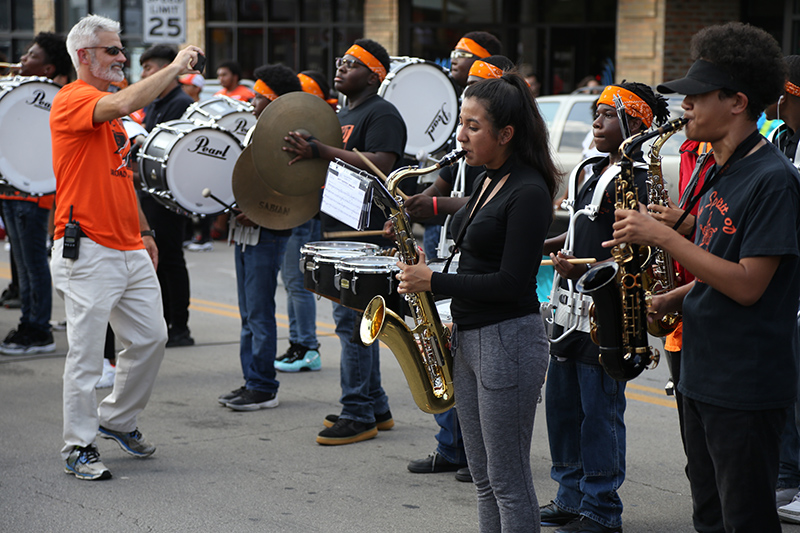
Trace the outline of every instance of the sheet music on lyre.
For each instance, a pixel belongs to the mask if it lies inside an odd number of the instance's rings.
[[[374,176],[343,161],[336,159],[330,163],[328,170],[321,206],[321,211],[357,230],[361,231],[369,225],[369,216],[372,200],[372,184],[377,180]]]

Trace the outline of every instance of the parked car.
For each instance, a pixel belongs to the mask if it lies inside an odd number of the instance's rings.
[[[572,93],[563,95],[541,96],[536,99],[540,111],[548,127],[550,144],[558,168],[563,172],[565,177],[558,196],[563,195],[567,185],[567,179],[572,169],[582,161],[583,143],[591,131],[594,118],[594,104],[599,94]],[[682,131],[672,136],[663,146],[660,153],[662,160],[662,172],[670,197],[677,202],[678,196],[679,148],[686,139]],[[565,231],[568,220],[568,214],[559,208],[550,235],[556,235]],[[684,115],[680,106],[682,99],[673,97],[668,99],[671,120]],[[650,140],[643,148],[646,162],[648,162]]]

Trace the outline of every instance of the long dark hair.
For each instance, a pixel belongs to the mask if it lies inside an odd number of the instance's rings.
[[[482,81],[467,88],[464,95],[465,98],[471,97],[479,99],[483,102],[495,133],[507,125],[513,126],[515,131],[511,144],[511,149],[521,160],[541,173],[547,184],[551,197],[554,198],[562,177],[551,156],[546,125],[540,114],[527,83],[515,72],[505,72],[501,78]]]

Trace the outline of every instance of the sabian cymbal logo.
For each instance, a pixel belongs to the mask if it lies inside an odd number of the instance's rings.
[[[425,131],[425,133],[429,135],[430,138],[433,142],[435,139],[434,134],[436,130],[440,125],[449,123],[453,115],[449,115],[445,109],[446,103],[447,102],[443,103],[441,108],[436,114],[431,122]]]
[[[32,94],[30,99],[25,102],[25,103],[49,112],[51,108],[51,102],[46,100],[46,95],[44,91],[45,90],[37,89]]]
[[[207,136],[199,136],[196,140],[196,145],[188,150],[190,152],[222,160],[227,160],[227,154],[230,148],[230,145],[226,144],[224,149],[213,148],[209,146],[209,140]]]
[[[260,208],[272,213],[285,216],[289,215],[290,209],[288,206],[284,206],[272,203],[268,201],[260,201],[258,204]]]

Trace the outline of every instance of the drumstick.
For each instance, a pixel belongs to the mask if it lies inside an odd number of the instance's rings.
[[[324,232],[323,237],[327,239],[330,238],[345,238],[373,236],[379,236],[384,235],[383,230],[368,230],[366,231],[346,231]]]
[[[227,210],[232,209],[233,204],[229,205],[225,204],[221,199],[212,194],[211,190],[208,188],[204,188],[201,192],[202,196],[207,198],[211,198],[213,200],[217,202],[221,205]]]
[[[353,152],[355,152],[370,169],[386,184],[388,179],[376,165],[360,152],[355,148],[353,148]],[[401,191],[397,190],[398,195],[405,201],[408,200],[408,196]]]
[[[594,258],[573,258],[569,259],[562,259],[572,264],[594,264],[597,260]],[[539,264],[542,266],[552,266],[554,262],[550,259],[545,259]]]

